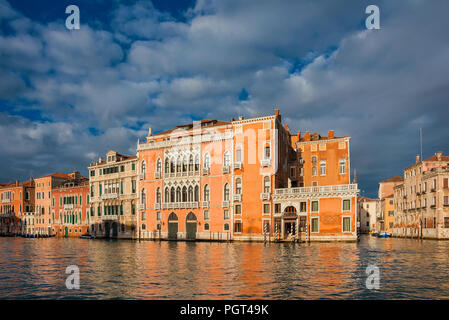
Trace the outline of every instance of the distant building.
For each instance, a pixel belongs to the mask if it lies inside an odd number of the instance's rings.
[[[391,233],[394,223],[394,187],[402,184],[404,179],[399,176],[394,176],[394,177],[381,181],[378,186],[378,193],[379,201],[377,207],[377,216],[376,231],[387,231]]]
[[[377,199],[372,199],[362,196],[358,198],[358,214],[360,225],[360,232],[365,234],[376,231],[377,211],[377,203],[380,201]]]
[[[89,179],[81,176],[78,172],[71,174],[71,179],[66,181],[63,185],[57,186],[53,188],[52,195],[51,214],[55,217],[54,224],[54,232],[56,236],[69,237],[77,237],[87,232],[89,228]]]
[[[106,155],[106,159],[99,158],[99,161],[91,163],[89,167],[90,207],[90,233],[97,237],[112,238],[121,238],[136,239],[136,233],[138,196],[137,187],[137,156],[131,156],[123,155],[111,150]]]
[[[34,188],[35,184],[33,179],[23,182],[16,181],[12,183],[0,184],[0,235],[11,235],[21,233],[26,224],[25,217],[31,214],[34,209]]]
[[[449,156],[443,156],[440,151],[433,156],[421,162],[417,154],[415,164],[404,169],[404,183],[394,189],[395,207],[396,217],[393,235],[400,237],[410,237],[440,239],[449,239]]]

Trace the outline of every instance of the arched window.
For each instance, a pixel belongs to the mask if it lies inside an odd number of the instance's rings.
[[[193,188],[191,185],[188,190],[188,200],[189,202],[193,202]]]
[[[173,187],[171,187],[170,194],[170,202],[175,202],[175,188]]]
[[[141,166],[141,175],[142,173],[145,177],[146,169],[146,162],[144,161],[142,161]]]
[[[191,154],[190,153],[189,160],[189,171],[193,171],[194,167],[193,155]]]
[[[156,164],[156,172],[160,172],[159,173],[162,171],[162,162],[160,158],[158,158]]]
[[[204,186],[204,190],[203,201],[207,201],[206,202],[210,201],[210,192],[209,187],[207,184]]]
[[[230,156],[228,151],[226,151],[223,156],[223,166],[230,166]]]
[[[264,193],[270,193],[271,190],[270,185],[270,178],[269,176],[265,176],[264,179]]]
[[[170,198],[169,199],[170,195],[169,193],[169,189],[167,186],[165,189],[165,203],[168,203]]]
[[[205,168],[209,168],[210,166],[210,157],[209,153],[206,153],[204,156],[204,160],[203,167]]]
[[[182,160],[181,156],[178,156],[177,161],[176,172],[181,172],[182,164]]]
[[[235,193],[237,194],[241,194],[242,189],[242,185],[241,178],[237,178],[236,180]]]
[[[161,202],[161,192],[159,186],[156,191],[156,203],[160,204]]]
[[[187,202],[187,189],[185,185],[182,189],[182,202]]]
[[[199,171],[200,163],[199,155],[197,154],[195,157],[195,171]]]
[[[141,194],[141,204],[146,204],[146,193],[145,189],[142,189]]]
[[[169,168],[169,160],[167,157],[165,160],[165,173],[169,173],[170,169]]]
[[[170,168],[170,172],[173,173],[175,172],[175,161],[174,157],[172,158],[171,159]]]
[[[199,189],[198,185],[196,185],[194,191],[194,201],[197,202],[199,201]]]
[[[320,160],[320,175],[322,176],[326,175],[326,161],[322,160],[321,162]]]
[[[183,158],[183,172],[187,172],[187,167],[188,163],[187,158],[185,155]]]
[[[224,187],[223,200],[225,201],[229,201],[230,195],[229,184],[227,183],[225,183]]]
[[[179,186],[178,185],[176,192],[176,202],[181,202],[181,190]]]
[[[242,160],[242,152],[241,148],[237,148],[235,152],[235,161],[237,162],[241,162]]]

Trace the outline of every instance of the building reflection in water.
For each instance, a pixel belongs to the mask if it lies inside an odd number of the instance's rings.
[[[267,244],[259,243],[155,242],[114,241],[70,239],[26,239],[2,238],[0,242],[2,257],[0,261],[0,298],[53,299],[67,298],[82,299],[304,299],[360,299],[449,298],[449,284],[446,280],[449,269],[449,242],[421,241],[406,239],[379,239],[371,237],[363,237],[360,243]],[[365,270],[370,263],[380,267],[381,290],[367,290],[365,283],[367,277]],[[80,268],[80,290],[66,290],[66,266],[75,264]]]

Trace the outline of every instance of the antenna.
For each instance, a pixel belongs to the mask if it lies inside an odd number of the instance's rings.
[[[422,128],[420,128],[420,158],[422,162],[423,160],[423,154],[422,147],[423,149],[422,138]]]

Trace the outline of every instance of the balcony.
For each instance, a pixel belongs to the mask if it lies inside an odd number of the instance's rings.
[[[146,209],[146,205],[144,204],[140,204],[140,210],[145,210]]]
[[[74,204],[64,204],[64,210],[69,210],[74,209]]]
[[[11,199],[4,199],[3,198],[2,203],[10,203],[11,201]]]
[[[203,167],[202,170],[202,174],[205,175],[209,175],[210,171],[210,168],[208,167]]]
[[[240,171],[242,168],[242,162],[238,161],[240,162],[235,162],[233,165],[233,169],[235,170],[239,169]]]
[[[116,193],[109,193],[101,195],[101,199],[104,200],[112,199],[116,199],[118,198],[118,194]]]
[[[433,188],[429,191],[433,193],[434,192],[436,192],[436,188]]]
[[[161,172],[156,171],[154,174],[154,178],[156,179],[160,179],[161,177]]]
[[[139,178],[140,180],[144,180],[145,178],[145,173],[141,173],[140,175],[139,173]]]
[[[103,220],[118,220],[119,218],[119,216],[117,215],[104,215],[100,218]]]
[[[227,174],[230,173],[230,166],[223,166],[222,170],[223,174]]]
[[[161,208],[161,204],[159,203],[155,203],[154,208],[155,210],[159,210]]]
[[[281,195],[302,194],[310,194],[322,192],[330,192],[353,191],[358,191],[358,184],[345,184],[343,185],[335,185],[321,186],[303,187],[289,188],[285,188],[275,189],[275,195]]]
[[[222,207],[226,208],[229,207],[229,201],[223,201],[222,203]]]
[[[271,160],[269,159],[264,159],[260,161],[261,167],[270,167],[271,165]]]
[[[270,193],[261,193],[260,195],[260,199],[263,200],[270,200]]]
[[[209,208],[209,201],[203,201],[202,204],[202,208]]]
[[[237,194],[233,195],[233,201],[241,202],[242,196],[241,194]]]

